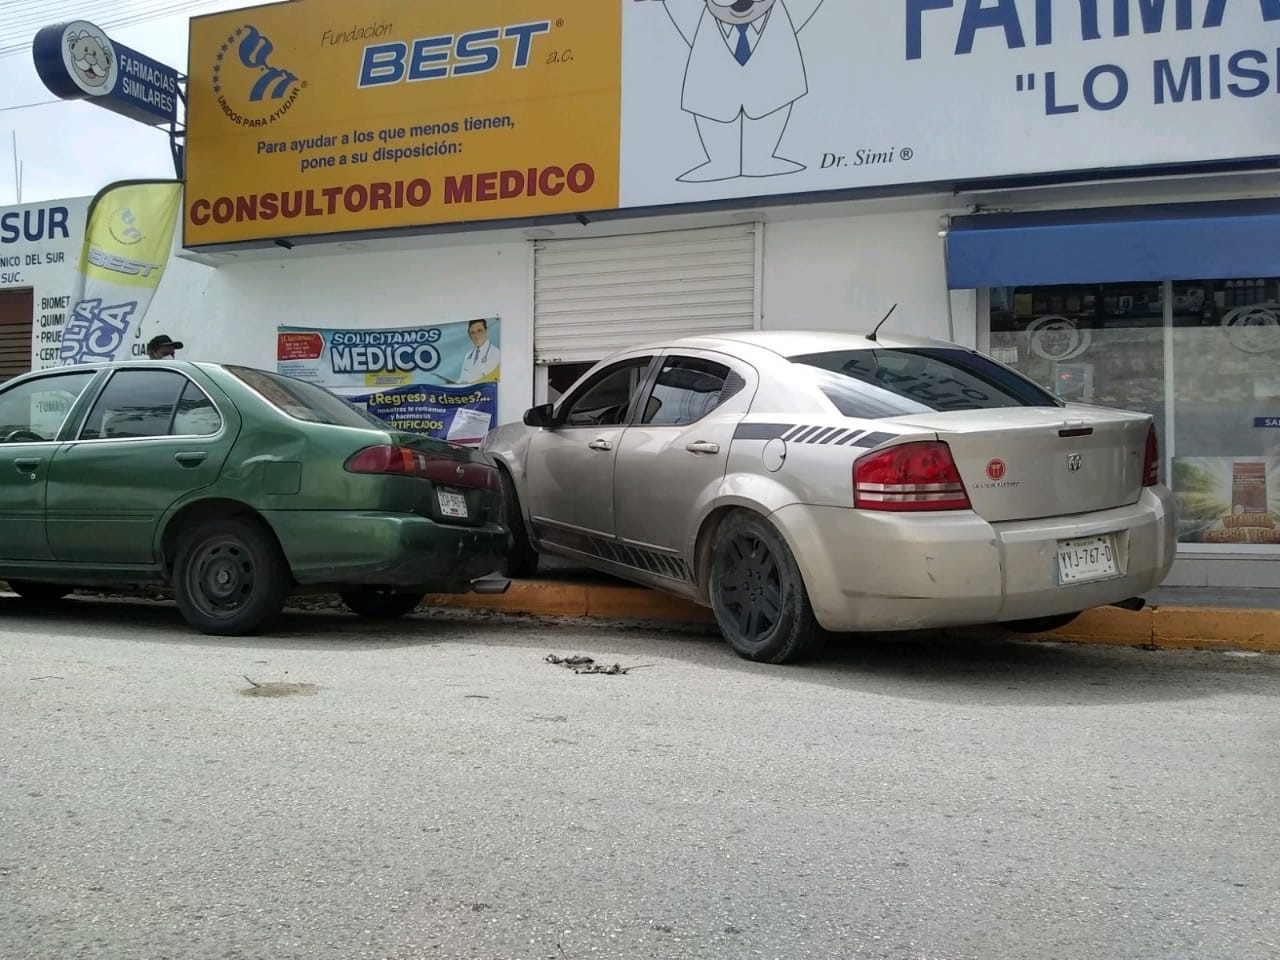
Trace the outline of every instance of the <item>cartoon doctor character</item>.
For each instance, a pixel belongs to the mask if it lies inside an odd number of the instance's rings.
[[[474,348],[465,355],[457,383],[466,384],[498,379],[500,360],[500,350],[489,341],[487,319],[474,319],[468,325],[468,336]]]
[[[809,91],[798,35],[824,0],[663,0],[667,13],[690,48],[683,89],[681,109],[693,114],[707,160],[676,178],[684,182],[708,182],[743,177],[767,177],[804,170],[805,165],[776,155],[794,103]]]

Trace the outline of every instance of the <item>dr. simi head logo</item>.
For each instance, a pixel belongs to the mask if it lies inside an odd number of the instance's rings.
[[[63,37],[63,59],[68,73],[76,85],[87,94],[102,95],[114,89],[118,66],[118,59],[110,41],[102,31],[84,20],[67,25]]]
[[[271,40],[252,25],[246,24],[235,29],[219,47],[212,70],[212,88],[223,114],[234,123],[248,127],[265,127],[284,116],[293,106],[307,82],[299,79],[286,62],[281,61]]]

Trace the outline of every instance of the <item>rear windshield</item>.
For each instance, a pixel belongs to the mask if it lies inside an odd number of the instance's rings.
[[[1056,397],[1028,379],[979,354],[963,350],[943,348],[867,348],[793,356],[791,362],[808,367],[819,388],[843,415],[870,419],[921,413],[1013,407],[1058,407],[1063,405]]]
[[[362,409],[321,387],[296,379],[251,368],[226,365],[225,369],[261,395],[274,406],[291,417],[308,422],[347,427],[388,429],[387,424],[375,418]]]

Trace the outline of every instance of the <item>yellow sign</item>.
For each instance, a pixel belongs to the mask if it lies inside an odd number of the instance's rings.
[[[422,3],[405,0],[297,0],[192,19],[190,40],[185,245],[193,246],[616,208],[618,200],[621,3],[604,0],[474,0]]]

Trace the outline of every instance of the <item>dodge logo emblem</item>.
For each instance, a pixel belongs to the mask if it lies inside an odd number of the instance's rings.
[[[1077,472],[1081,469],[1082,463],[1082,455],[1078,453],[1070,453],[1067,458],[1067,463],[1069,471],[1073,472]]]

